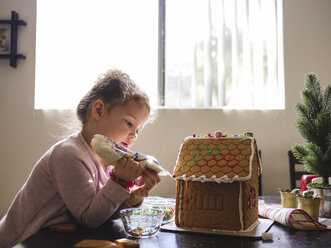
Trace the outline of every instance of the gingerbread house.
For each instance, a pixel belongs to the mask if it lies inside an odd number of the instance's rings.
[[[194,136],[185,138],[179,150],[175,167],[173,173],[176,180],[176,209],[175,224],[180,227],[215,229],[237,231],[243,231],[252,229],[258,222],[258,177],[261,172],[261,165],[256,143],[255,139],[251,135],[229,136],[222,135],[215,133],[215,136],[199,137]]]

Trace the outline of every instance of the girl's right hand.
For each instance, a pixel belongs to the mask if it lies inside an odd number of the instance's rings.
[[[117,178],[125,182],[129,182],[132,181],[141,176],[144,170],[144,168],[142,165],[130,158],[123,158],[117,162],[114,167],[114,172],[113,172],[116,177]]]

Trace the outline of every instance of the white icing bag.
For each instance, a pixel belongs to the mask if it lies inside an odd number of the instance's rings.
[[[103,135],[96,134],[91,141],[91,145],[94,151],[105,161],[107,165],[113,165],[119,160],[124,157],[131,158],[141,164],[146,168],[148,168],[152,170],[157,171],[160,176],[164,176],[169,175],[171,178],[172,176],[169,171],[160,166],[158,162],[155,157],[136,152],[133,152],[126,148],[117,144],[107,137]]]

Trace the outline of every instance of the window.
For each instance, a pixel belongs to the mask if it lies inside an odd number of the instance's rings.
[[[159,105],[167,107],[212,107],[278,109],[284,108],[283,58],[282,53],[282,0],[152,0],[72,0],[44,1],[38,0],[37,5],[36,77],[35,108],[74,108],[85,92],[92,86],[98,75],[111,67],[119,68],[126,72],[149,94],[153,106]]]
[[[152,104],[156,105],[157,79],[157,53],[158,7],[158,2],[154,0],[69,0],[44,1],[38,0],[37,5],[36,76],[35,101],[35,109],[74,109],[83,95],[91,88],[98,75],[112,67],[120,69],[128,73],[151,97]]]
[[[282,1],[270,0],[166,0],[165,23],[165,97],[165,106],[172,107],[220,107],[254,109],[284,109],[284,92],[282,44]]]

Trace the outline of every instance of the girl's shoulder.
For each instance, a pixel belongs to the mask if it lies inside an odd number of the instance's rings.
[[[67,148],[71,148],[69,147],[75,148],[84,147],[84,145],[82,143],[83,140],[86,143],[83,138],[82,141],[80,138],[81,134],[79,133],[75,133],[62,140],[57,143],[56,146]]]
[[[79,132],[78,134],[74,134],[65,139],[60,141],[53,146],[48,152],[47,158],[48,162],[47,163],[50,170],[59,169],[63,169],[67,170],[71,168],[77,168],[78,164],[82,165],[83,164],[86,169],[87,166],[89,171],[95,171],[95,159],[93,154],[91,150],[85,141],[81,136]]]
[[[73,134],[68,137],[60,141],[59,141],[50,148],[49,151],[52,155],[57,154],[61,154],[63,155],[75,153],[79,153],[83,150],[86,150],[84,146],[84,144],[82,144],[79,138],[79,134]]]
[[[82,160],[91,159],[93,155],[91,150],[83,138],[80,133],[76,133],[60,141],[55,144],[46,152],[45,156],[51,161],[61,161]]]

